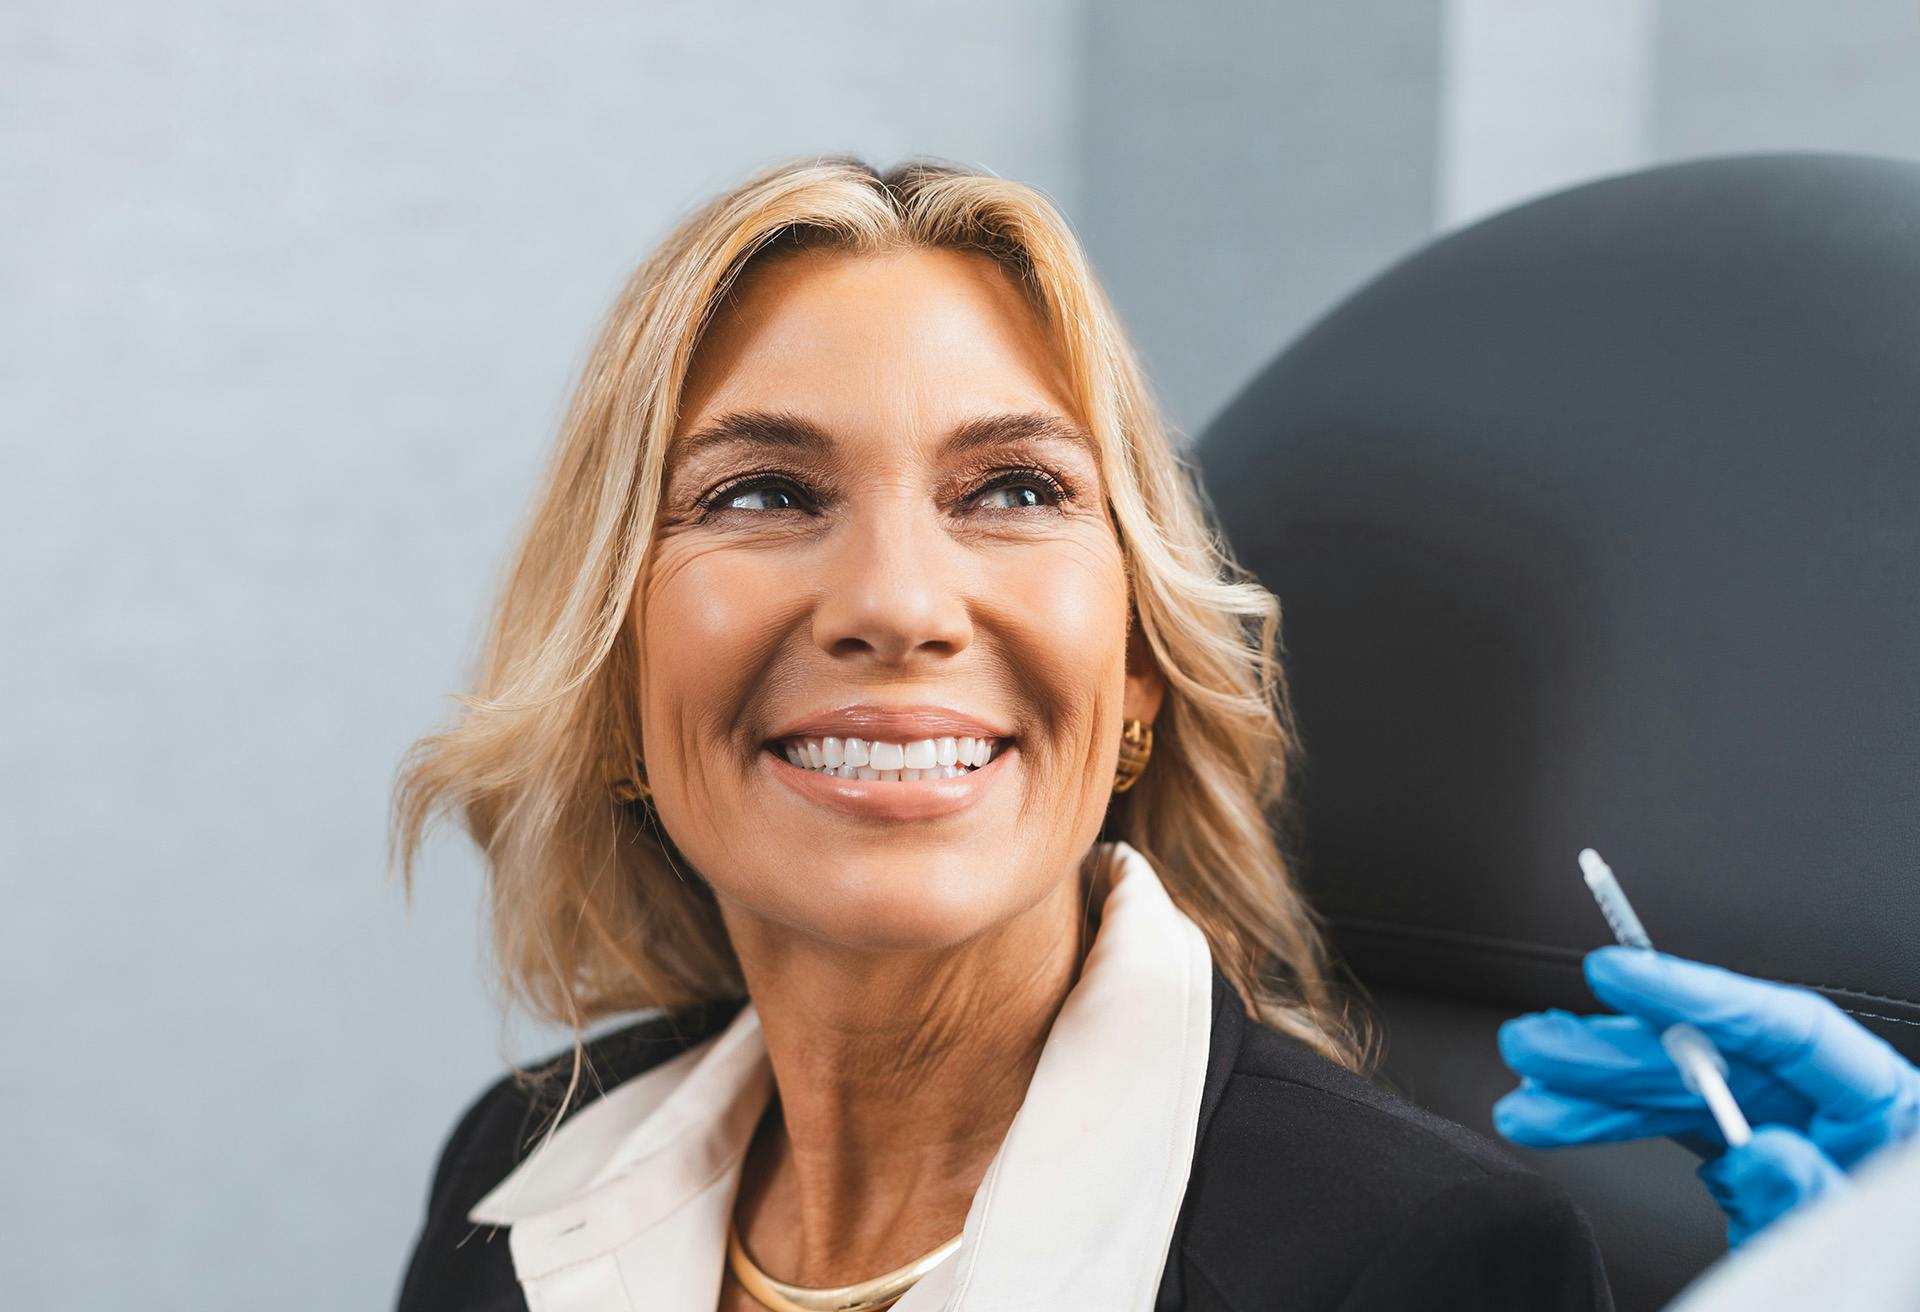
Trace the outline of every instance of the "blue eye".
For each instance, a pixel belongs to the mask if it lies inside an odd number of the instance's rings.
[[[703,506],[708,512],[738,510],[749,512],[799,510],[805,509],[804,500],[796,487],[787,479],[760,477],[731,484],[713,494]]]
[[[1039,469],[1024,469],[1005,472],[974,494],[976,501],[991,510],[1018,510],[1054,508],[1071,497],[1072,493],[1058,480]],[[990,504],[997,499],[1001,504]]]
[[[1046,505],[1042,492],[1031,485],[1011,484],[985,490],[981,495],[985,504],[994,509],[1025,509]],[[991,505],[991,500],[998,497],[1011,504]]]
[[[707,515],[735,512],[753,514],[787,512],[813,513],[815,504],[811,495],[790,476],[761,474],[739,479],[709,494],[700,505]],[[1073,490],[1045,471],[1035,468],[1005,469],[966,499],[974,507],[996,513],[1017,512],[1044,509],[1057,510],[1074,496]]]

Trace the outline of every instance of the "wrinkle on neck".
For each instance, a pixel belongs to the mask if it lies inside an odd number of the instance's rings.
[[[761,1021],[777,1091],[748,1152],[734,1218],[755,1261],[781,1280],[824,1286],[864,1280],[917,1257],[960,1232],[976,1190],[1023,1101],[1053,1022],[1080,973],[1106,892],[1104,867],[1062,880],[1041,902],[987,934],[937,954],[851,955],[831,945],[798,941],[782,927],[740,916],[735,943]]]

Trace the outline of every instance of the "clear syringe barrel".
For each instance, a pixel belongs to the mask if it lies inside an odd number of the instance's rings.
[[[1662,1030],[1661,1043],[1676,1066],[1686,1087],[1703,1099],[1729,1147],[1740,1147],[1752,1139],[1751,1127],[1728,1086],[1726,1062],[1705,1034],[1690,1024],[1679,1023]],[[1591,848],[1579,852],[1579,863],[1586,883],[1619,944],[1651,952],[1654,946],[1608,864]]]
[[[1652,943],[1610,868],[1594,849],[1581,850],[1578,860],[1586,883],[1618,942],[1629,947],[1652,950]]]

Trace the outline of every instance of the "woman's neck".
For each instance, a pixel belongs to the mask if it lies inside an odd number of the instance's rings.
[[[730,912],[729,927],[760,1019],[778,1093],[748,1152],[734,1217],[755,1262],[777,1278],[809,1285],[836,1285],[868,1278],[915,1258],[959,1232],[976,1189],[1021,1104],[1053,1021],[1076,979],[1093,932],[1081,879],[1066,879],[1043,901],[991,932],[941,954],[852,954],[825,944],[796,943],[790,930]]]

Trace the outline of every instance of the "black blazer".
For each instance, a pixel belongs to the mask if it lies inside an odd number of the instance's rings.
[[[1249,1019],[1218,967],[1214,968],[1212,1032],[1193,1164],[1158,1298],[1156,1312],[1370,1312],[1411,1308],[1491,1312],[1610,1312],[1613,1303],[1587,1220],[1558,1186],[1523,1168],[1482,1137],[1377,1088],[1290,1038]],[[465,1213],[513,1169],[559,1095],[556,1088],[532,1095],[509,1078],[494,1085],[463,1116],[442,1151],[417,1244],[399,1297],[399,1312],[526,1312],[503,1230],[468,1223]],[[734,999],[643,1021],[588,1044],[595,1079],[583,1078],[574,1109],[723,1028],[744,1003]]]

